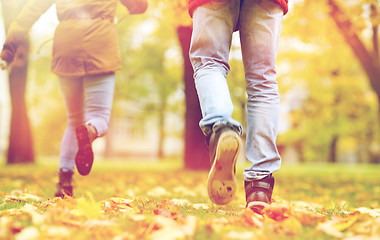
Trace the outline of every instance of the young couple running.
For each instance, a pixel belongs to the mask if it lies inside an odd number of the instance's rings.
[[[281,161],[276,145],[279,97],[277,86],[275,63],[283,16],[287,11],[287,0],[189,0],[188,6],[190,15],[193,19],[193,32],[190,51],[190,59],[194,69],[194,77],[203,116],[200,125],[209,146],[210,158],[212,164],[207,183],[209,197],[215,204],[227,204],[233,199],[237,186],[235,175],[235,165],[241,146],[242,125],[231,118],[233,107],[226,79],[229,69],[228,59],[233,31],[239,30],[246,80],[248,117],[246,151],[246,157],[253,164],[244,171],[247,206],[258,211],[270,202],[274,184],[272,173],[280,168]],[[114,22],[117,0],[88,0],[76,1],[54,0],[29,0],[8,31],[1,57],[10,64],[13,60],[17,61],[17,49],[32,25],[52,4],[56,4],[59,23],[55,33],[53,48],[52,70],[58,77],[67,108],[68,125],[62,139],[59,170],[59,180],[55,196],[62,197],[66,195],[73,196],[72,181],[75,166],[81,175],[89,174],[93,161],[92,142],[107,132],[112,104],[115,78],[114,71],[121,69],[121,63],[116,28]],[[146,0],[120,0],[131,13],[144,13],[147,6]]]

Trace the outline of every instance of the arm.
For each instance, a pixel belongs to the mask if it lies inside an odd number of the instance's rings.
[[[145,12],[148,6],[148,4],[147,0],[120,0],[123,5],[127,8],[130,14],[141,14]]]
[[[44,12],[53,4],[53,0],[29,0],[25,5],[17,17],[12,23],[9,28],[7,35],[0,57],[8,63],[12,62],[17,51],[18,47],[27,41],[28,36],[28,32],[33,25]]]

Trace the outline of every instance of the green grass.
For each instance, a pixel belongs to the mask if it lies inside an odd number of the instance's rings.
[[[83,206],[86,210],[88,204],[92,203],[94,210],[102,201],[115,197],[135,200],[131,204],[134,209],[138,209],[146,218],[145,222],[150,222],[155,217],[157,209],[165,209],[176,208],[173,212],[177,212],[185,216],[189,215],[196,216],[198,221],[198,227],[192,239],[231,239],[225,236],[233,232],[249,232],[253,229],[242,224],[227,225],[219,232],[210,231],[207,227],[208,220],[222,218],[238,220],[245,206],[245,197],[243,185],[243,170],[250,165],[246,163],[239,163],[237,168],[238,188],[236,196],[232,202],[225,206],[212,205],[207,195],[206,184],[208,171],[199,171],[185,170],[181,161],[168,160],[159,162],[145,161],[126,161],[104,160],[95,162],[91,173],[87,176],[82,176],[75,174],[74,194],[78,200],[82,198],[87,199]],[[380,191],[379,182],[380,165],[352,165],[308,164],[306,165],[283,165],[280,171],[275,173],[276,182],[274,192],[274,199],[280,201],[284,200],[291,202],[301,201],[307,203],[313,211],[320,212],[329,218],[333,216],[342,217],[352,210],[359,207],[379,208]],[[10,209],[19,209],[26,205],[24,201],[5,202],[5,196],[24,192],[42,197],[42,205],[32,199],[26,202],[37,206],[42,213],[46,212],[43,202],[53,197],[57,180],[58,158],[46,158],[33,165],[8,165],[2,164],[0,168],[0,215]],[[255,237],[269,239],[332,239],[323,233],[315,231],[315,227],[304,226],[301,233],[290,237],[285,234],[279,234],[269,225],[262,230],[254,230]],[[125,214],[115,212],[110,215],[104,214],[100,218],[116,219],[120,231],[135,232],[141,227],[141,223],[128,219]],[[71,228],[72,233],[79,239],[88,239],[88,233]],[[29,218],[20,219],[21,225],[26,227],[33,225]],[[193,204],[201,204],[208,208],[198,209],[194,208]],[[177,204],[171,205],[175,200]],[[192,204],[190,208],[186,203]],[[185,205],[180,205],[181,200]],[[43,232],[42,228],[37,227]]]
[[[149,193],[156,188],[161,187],[168,191],[169,198],[184,198],[194,203],[209,203],[205,188],[208,171],[200,171],[184,170],[182,161],[164,161],[158,162],[148,161],[123,161],[104,160],[95,162],[91,174],[85,177],[75,173],[75,194],[84,195],[88,191],[92,192],[96,200],[117,196],[131,197],[131,193],[149,197],[153,199],[165,197],[160,195],[156,197]],[[306,165],[283,165],[280,171],[275,173],[276,182],[274,192],[274,197],[291,201],[306,201],[321,204],[328,208],[344,207],[349,209],[361,206],[372,207],[379,207],[378,199],[380,199],[380,165],[308,164]],[[17,189],[29,191],[45,198],[49,198],[54,194],[57,177],[58,158],[46,158],[33,165],[7,165],[3,164],[0,168],[0,177],[1,181],[0,190],[3,195]],[[244,168],[249,166],[247,162],[237,166],[237,176],[239,184],[237,197],[231,206],[238,207],[245,204],[244,200],[243,177],[242,173]]]

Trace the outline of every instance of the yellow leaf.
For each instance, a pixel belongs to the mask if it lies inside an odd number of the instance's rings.
[[[38,208],[30,204],[26,204],[19,210],[22,212],[29,213],[32,218],[33,223],[36,224],[40,224],[45,221],[46,217],[46,216],[37,212]]]
[[[335,224],[334,227],[335,228],[339,231],[344,231],[350,227],[356,222],[357,222],[358,218],[358,216],[351,216],[353,217],[346,218],[342,220],[338,223]]]
[[[89,191],[87,194],[88,198],[87,199],[83,197],[77,199],[77,209],[75,209],[72,211],[74,215],[79,216],[83,216],[89,219],[99,218],[100,216],[101,210],[100,205],[96,202],[95,201],[91,193]]]
[[[317,229],[320,230],[333,237],[340,238],[344,237],[343,236],[343,233],[338,230],[334,227],[335,221],[331,220],[326,222],[318,225]]]
[[[213,231],[213,232],[217,232],[221,230],[223,227],[229,223],[227,219],[225,218],[211,218],[207,220],[206,224],[207,228]]]
[[[292,215],[298,219],[302,224],[302,225],[311,226],[312,226],[325,221],[327,220],[327,217],[325,215],[305,209],[306,208],[292,208]]]
[[[291,216],[292,217],[290,217],[279,223],[280,231],[283,232],[287,235],[291,235],[292,236],[299,234],[303,231],[303,227],[302,225],[296,218]]]
[[[258,214],[254,212],[251,208],[248,207],[244,209],[242,215],[244,218],[245,222],[249,224],[250,225],[254,226],[258,228],[262,228],[264,225],[262,221],[264,220],[263,216]]]

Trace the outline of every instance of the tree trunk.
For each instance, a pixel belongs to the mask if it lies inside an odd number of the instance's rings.
[[[337,135],[334,135],[331,142],[330,147],[328,162],[331,163],[336,163],[337,161],[337,157],[336,155],[337,151],[337,147],[338,139],[339,139]]]
[[[186,101],[185,124],[185,151],[184,156],[185,168],[190,169],[210,169],[210,164],[207,148],[205,144],[205,138],[199,127],[199,121],[201,120],[202,116],[196,91],[193,76],[193,69],[190,62],[189,56],[189,52],[192,29],[190,26],[181,26],[177,28],[178,37],[182,48],[182,52],[184,60],[184,75],[185,91]]]
[[[160,160],[161,159],[164,157],[164,150],[165,132],[165,118],[166,102],[166,98],[165,100],[163,96],[161,100],[161,105],[159,113],[159,130],[158,149],[157,156]]]
[[[9,81],[11,105],[12,105],[10,127],[9,144],[7,156],[7,164],[22,163],[34,163],[34,156],[32,135],[31,133],[25,100],[25,93],[27,73],[29,44],[27,39],[19,49],[13,65],[9,72]],[[11,1],[7,0],[2,0],[2,9],[6,31],[7,31],[11,23],[20,11],[26,0],[15,0]]]

